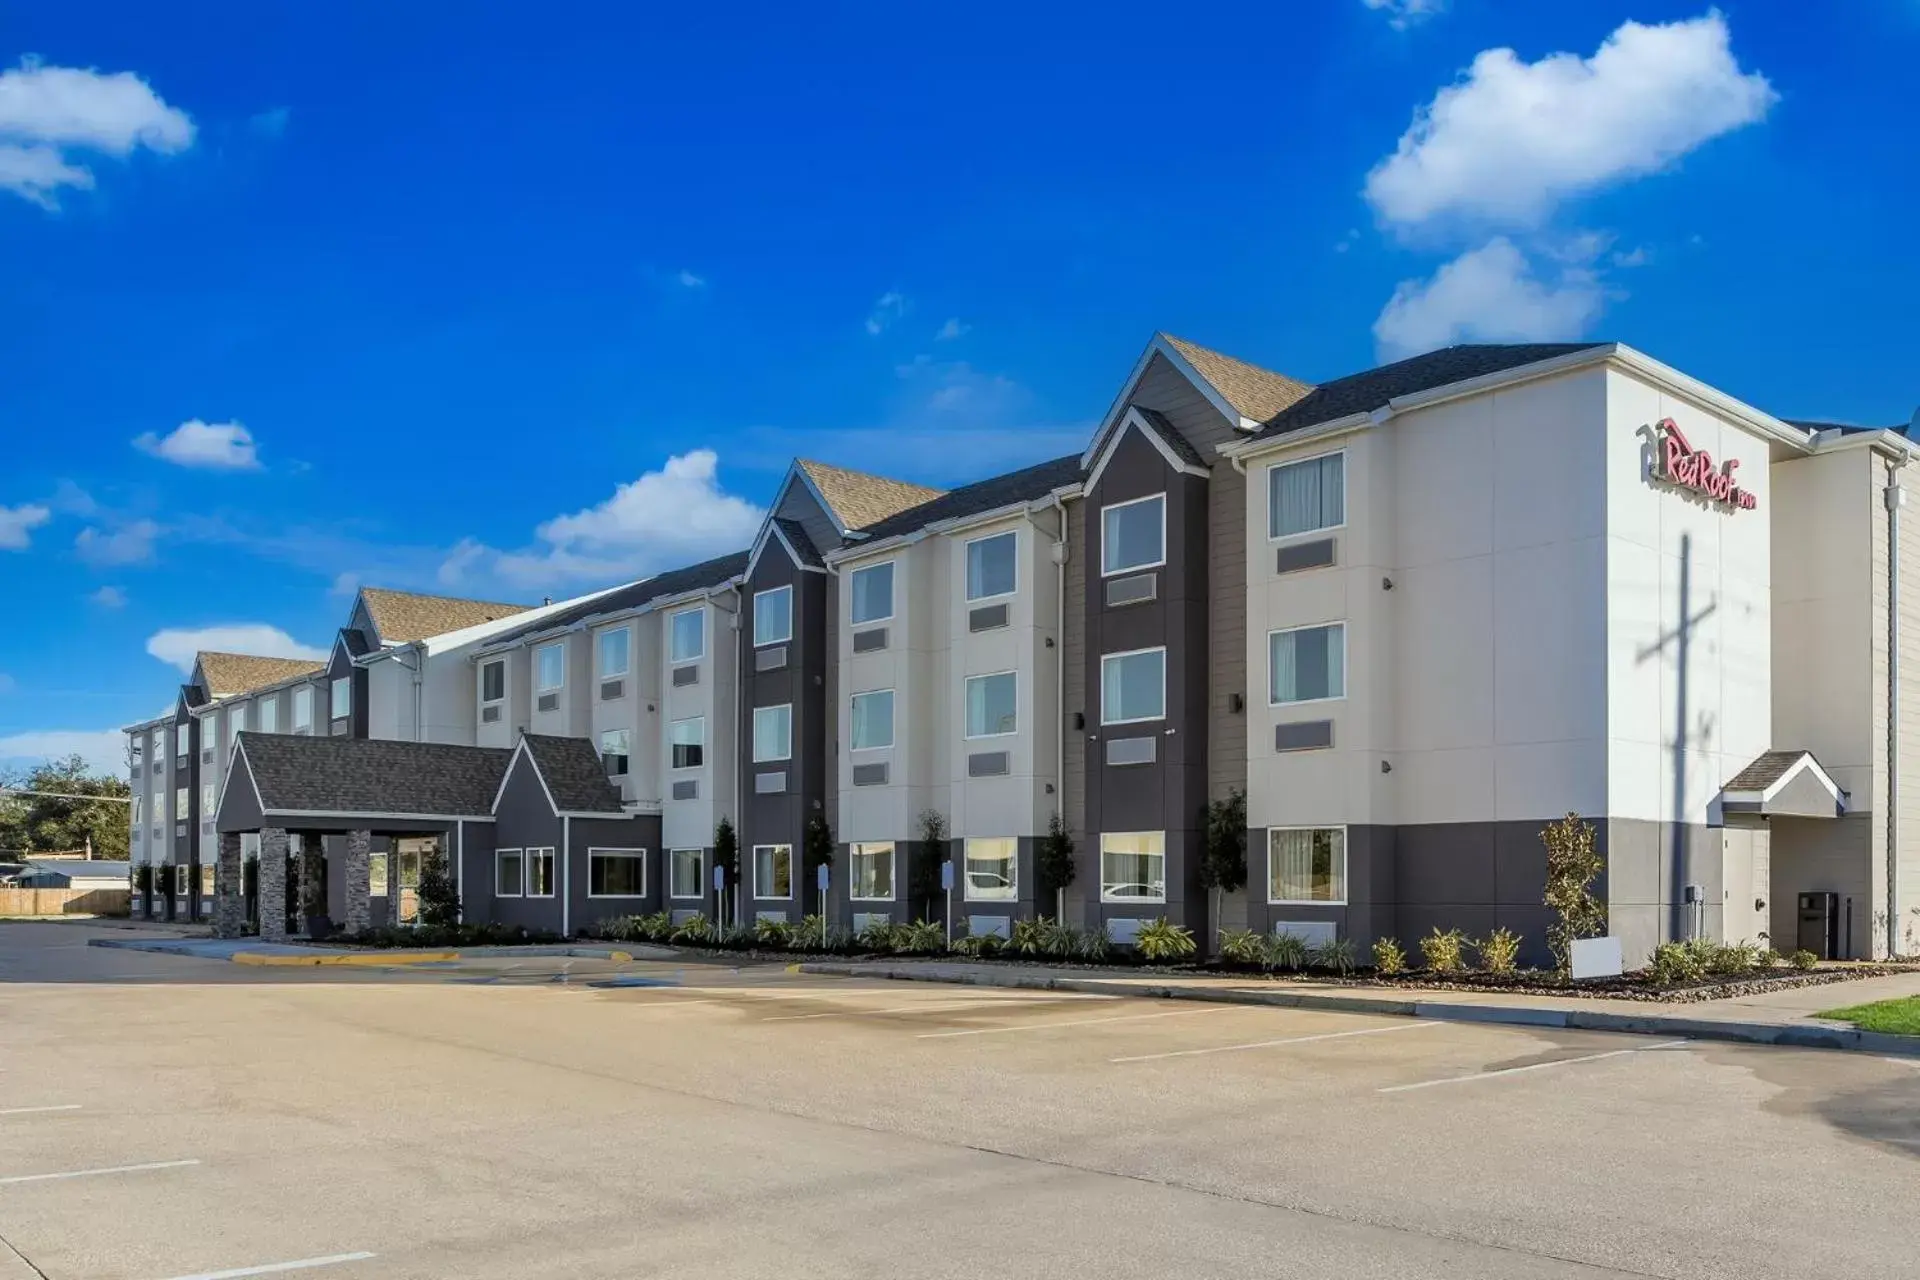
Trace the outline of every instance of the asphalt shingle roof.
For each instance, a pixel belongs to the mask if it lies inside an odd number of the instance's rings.
[[[791,546],[802,565],[818,568],[824,566],[824,560],[803,526],[797,520],[776,516],[774,523]]]
[[[979,514],[1018,502],[1031,502],[1062,486],[1076,483],[1081,477],[1079,454],[1074,454],[958,488],[861,530],[870,540],[904,535],[935,523]]]
[[[1138,405],[1132,405],[1140,415],[1182,460],[1192,465],[1207,468],[1210,464],[1194,445],[1163,415],[1157,411]]]
[[[619,815],[624,813],[620,797],[608,778],[599,755],[587,739],[526,734],[524,740],[558,810],[568,812],[589,812]]]
[[[1804,750],[1770,750],[1759,756],[1725,784],[1724,790],[1738,792],[1763,791],[1784,776],[1791,767],[1809,753]]]
[[[838,467],[810,460],[796,459],[796,464],[805,474],[847,528],[858,529],[940,496],[941,490]]]
[[[676,596],[704,588],[716,587],[744,573],[748,557],[747,551],[739,551],[691,566],[666,572],[593,597],[570,608],[543,615],[538,621],[503,632],[488,642],[489,647],[508,645],[527,635],[565,628],[586,618],[604,615],[642,606],[654,600]]]
[[[1265,422],[1311,393],[1313,385],[1255,365],[1167,334],[1161,334],[1165,341],[1194,367],[1244,418]]]
[[[532,606],[425,595],[369,587],[361,589],[360,595],[383,644],[405,644],[494,621],[527,611]]]
[[[197,662],[210,698],[219,699],[234,696],[322,670],[325,663],[306,660],[215,652],[202,652],[197,655]]]
[[[488,816],[512,752],[506,749],[342,737],[270,734],[246,730],[237,737],[266,811],[273,812],[462,816]]]

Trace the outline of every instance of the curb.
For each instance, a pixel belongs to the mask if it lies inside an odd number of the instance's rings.
[[[260,967],[337,966],[388,967],[415,964],[444,962],[459,959],[459,953],[450,951],[393,953],[357,952],[318,954],[312,955],[239,951],[228,957],[232,963]]]
[[[790,966],[791,971],[814,975],[1046,990],[1411,1017],[1448,1021],[1607,1031],[1654,1036],[1862,1052],[1885,1056],[1920,1057],[1920,1038],[1862,1031],[1844,1026],[1722,1021],[1667,1015],[1519,1006],[1486,1006],[1427,1000],[1197,987],[1168,984],[1120,984],[1097,979],[1062,978],[1040,973],[929,972],[911,967],[814,962]]]

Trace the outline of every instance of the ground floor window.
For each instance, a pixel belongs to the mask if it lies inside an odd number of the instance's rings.
[[[854,900],[873,900],[892,901],[894,896],[895,846],[889,842],[852,843],[849,852],[849,897]]]
[[[791,871],[792,867],[792,847],[788,844],[754,846],[754,889],[756,897],[766,899],[790,899],[793,895]]]
[[[201,895],[210,898],[215,895],[215,866],[210,863],[201,865]]]
[[[1017,898],[1017,839],[1012,837],[969,838],[964,841],[964,899],[968,901],[1010,901]]]
[[[176,864],[174,868],[175,876],[174,891],[176,896],[185,897],[190,893],[190,867],[186,864]]]
[[[646,859],[644,849],[589,849],[589,897],[643,897],[646,892]]]
[[[543,848],[530,848],[525,851],[526,879],[526,897],[554,897],[554,848]]]
[[[704,896],[705,866],[704,850],[699,848],[687,849],[676,849],[671,851],[670,894],[673,898],[696,899]]]
[[[394,855],[399,892],[397,906],[398,923],[412,924],[417,922],[419,910],[419,893],[425,857],[438,849],[438,837],[397,838],[394,842]]]
[[[523,856],[520,849],[503,849],[496,852],[496,888],[495,893],[497,897],[519,897],[524,895]],[[384,892],[385,876],[383,869],[381,880]],[[380,856],[384,868],[384,855]]]
[[[1102,901],[1120,903],[1131,902],[1162,903],[1166,901],[1164,831],[1126,833],[1102,833],[1101,840]]]
[[[1346,900],[1347,863],[1345,828],[1270,828],[1269,833],[1268,872],[1268,902],[1276,904],[1296,903],[1343,904]]]
[[[389,855],[384,852],[370,852],[369,857],[369,897],[386,897],[389,893]],[[502,851],[503,855],[509,852],[517,853],[517,851]]]

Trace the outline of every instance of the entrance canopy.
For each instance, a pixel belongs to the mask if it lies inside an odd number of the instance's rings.
[[[1723,811],[1732,814],[1825,818],[1837,818],[1846,812],[1847,796],[1809,751],[1800,750],[1777,750],[1764,753],[1724,785],[1721,798]]]
[[[241,731],[217,810],[216,829],[222,833],[251,832],[270,827],[340,833],[372,826],[384,831],[438,830],[455,821],[491,821],[495,797],[514,752],[507,749],[324,736],[287,735]]]

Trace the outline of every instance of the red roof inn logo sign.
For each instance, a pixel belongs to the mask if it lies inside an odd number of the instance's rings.
[[[1740,462],[1730,459],[1716,469],[1709,452],[1693,448],[1672,418],[1667,418],[1656,424],[1655,464],[1657,477],[1663,482],[1698,493],[1733,510],[1752,510],[1758,505],[1756,495],[1738,486],[1733,476]]]

